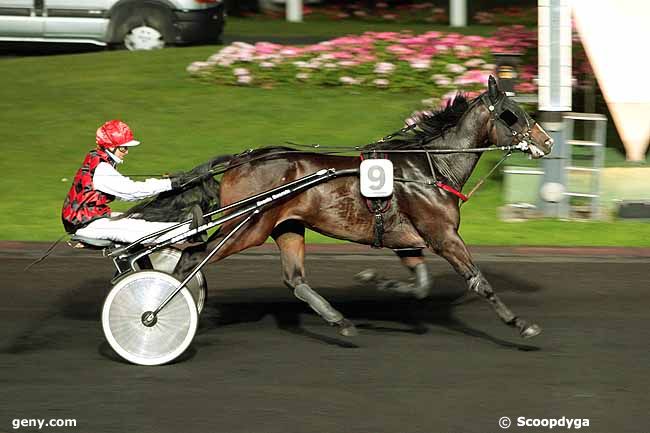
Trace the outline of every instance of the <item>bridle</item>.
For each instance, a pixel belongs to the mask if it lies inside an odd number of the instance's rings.
[[[497,128],[499,124],[504,126],[509,132],[509,135],[513,137],[511,144],[516,142],[515,149],[526,152],[529,148],[529,140],[531,140],[531,133],[537,122],[526,115],[523,116],[526,123],[525,127],[519,132],[512,127],[520,122],[519,117],[508,108],[503,107],[504,103],[507,99],[505,94],[500,97],[497,102],[493,103],[486,92],[480,98],[489,111],[492,121],[492,128]],[[499,140],[500,134],[495,134],[497,142],[496,146],[499,147]]]

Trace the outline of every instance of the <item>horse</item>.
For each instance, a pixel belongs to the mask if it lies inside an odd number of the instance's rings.
[[[377,284],[379,289],[411,294],[420,299],[427,297],[432,287],[432,279],[427,270],[422,252],[426,248],[445,259],[466,282],[468,294],[474,292],[489,302],[497,315],[504,323],[517,329],[522,337],[529,338],[539,334],[542,328],[515,315],[500,299],[475,263],[458,231],[460,224],[460,193],[482,154],[471,150],[492,145],[519,145],[535,159],[550,153],[554,140],[518,104],[502,92],[494,78],[490,76],[487,91],[472,100],[460,94],[443,109],[424,116],[413,127],[361,148],[362,154],[387,152],[394,166],[395,182],[390,207],[383,216],[382,246],[393,250],[415,277],[415,284],[382,279],[368,271],[360,273],[359,279]],[[215,262],[251,247],[263,244],[270,235],[280,249],[283,282],[297,298],[305,302],[329,324],[338,327],[341,335],[352,336],[357,334],[356,326],[309,285],[305,270],[305,227],[330,237],[370,245],[377,240],[375,221],[360,190],[359,176],[351,175],[332,179],[281,201],[255,217],[247,228],[234,234],[209,261]],[[360,157],[327,154],[284,147],[265,147],[242,154],[218,157],[215,161],[228,163],[219,187],[220,205],[225,206],[323,169],[332,168],[339,170],[359,168]],[[173,273],[181,279],[207,255],[242,218],[226,223],[204,243],[186,247]],[[456,149],[458,153],[424,153],[437,149]],[[146,208],[141,210],[146,218]]]

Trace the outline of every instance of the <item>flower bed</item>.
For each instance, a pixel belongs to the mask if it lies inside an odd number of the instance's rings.
[[[431,95],[433,99],[444,99],[447,93],[461,91],[470,92],[484,89],[489,75],[495,71],[491,53],[497,51],[516,51],[523,52],[536,45],[536,35],[520,25],[501,29],[492,37],[470,36],[455,33],[433,32],[416,35],[409,32],[367,32],[361,35],[351,35],[312,45],[298,47],[261,42],[254,45],[236,41],[202,62],[194,62],[186,69],[194,76],[219,84],[263,87],[270,88],[281,85],[322,86],[342,86],[396,91],[415,90]]]

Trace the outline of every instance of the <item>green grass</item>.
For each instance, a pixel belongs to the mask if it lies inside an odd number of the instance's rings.
[[[171,49],[148,53],[104,52],[75,55],[0,60],[0,72],[3,82],[0,92],[0,129],[2,133],[0,238],[4,240],[53,240],[63,233],[60,221],[60,207],[74,173],[86,152],[94,146],[94,131],[101,123],[112,118],[121,118],[130,124],[143,144],[132,151],[120,171],[132,174],[157,174],[186,169],[215,155],[292,140],[298,142],[343,145],[363,144],[401,127],[402,119],[420,105],[419,100],[428,95],[373,92],[356,94],[344,89],[277,89],[271,90],[225,87],[205,84],[188,77],[184,69],[191,61],[204,59],[219,47]],[[592,245],[648,245],[650,224],[570,223],[548,221],[505,223],[497,221],[497,208],[501,202],[500,182],[496,179],[487,183],[463,209],[462,233],[470,244],[509,245],[513,244]],[[488,170],[496,155],[490,155],[480,164],[477,175]],[[310,241],[325,241],[319,236],[310,234]]]

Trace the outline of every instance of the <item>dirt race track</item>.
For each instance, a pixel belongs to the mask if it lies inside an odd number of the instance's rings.
[[[479,433],[500,432],[499,418],[508,416],[513,424],[507,431],[542,432],[576,430],[565,427],[517,427],[520,416],[540,424],[542,419],[580,419],[581,431],[593,433],[650,432],[650,353],[650,283],[648,250],[475,250],[477,262],[502,298],[517,314],[540,323],[545,332],[531,340],[521,340],[514,330],[500,323],[486,302],[473,297],[456,306],[445,300],[461,293],[464,283],[443,260],[429,256],[429,266],[435,277],[436,296],[422,302],[356,285],[352,275],[371,266],[392,277],[408,277],[392,254],[365,249],[315,248],[308,257],[308,276],[312,285],[361,329],[358,338],[342,338],[295,298],[280,282],[279,258],[271,248],[258,249],[206,268],[210,296],[191,348],[175,364],[159,367],[139,367],[122,362],[105,342],[98,315],[112,275],[112,262],[96,253],[71,250],[61,245],[55,254],[26,274],[21,270],[36,257],[42,245],[5,244],[0,250],[1,293],[0,320],[0,432],[25,431],[67,432],[336,433]],[[77,427],[14,428],[13,419],[76,419]]]

